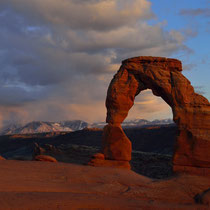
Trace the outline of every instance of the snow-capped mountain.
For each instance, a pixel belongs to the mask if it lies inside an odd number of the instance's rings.
[[[107,124],[104,122],[100,122],[89,124],[87,122],[80,120],[71,120],[73,121],[52,122],[36,121],[30,122],[23,126],[21,125],[16,124],[12,124],[6,127],[0,131],[0,135],[19,134],[30,134],[39,133],[56,132],[60,132],[64,131],[69,132],[79,130],[81,130],[87,127],[90,128],[102,128]],[[151,126],[164,125],[173,124],[173,121],[170,119],[156,120],[150,121],[143,119],[134,119],[136,120],[131,120],[125,121],[122,123],[122,127],[125,128],[144,127]]]
[[[0,135],[19,134],[26,134],[43,133],[52,132],[65,131],[69,132],[71,131],[80,130],[88,126],[88,123],[80,120],[74,120],[72,121],[53,122],[51,122],[35,121],[27,123],[27,124],[23,126],[17,125],[10,125],[2,130],[0,133]]]
[[[60,122],[61,126],[72,129],[72,131],[81,130],[85,128],[86,127],[88,127],[88,123],[84,121],[80,120],[74,120],[72,121],[64,121]]]
[[[15,132],[15,130],[16,130],[22,126],[21,124],[17,123],[16,124],[12,123],[13,124],[10,124],[6,126],[3,127],[0,131],[0,135],[2,135],[11,134]]]
[[[125,128],[130,127],[141,127],[147,125],[148,125],[152,122],[144,119],[135,119],[133,120],[124,121],[122,124],[122,127],[127,127]]]
[[[143,119],[135,119],[133,120],[126,120],[122,123],[122,127],[124,128],[139,127],[144,127],[158,125],[165,125],[174,124],[173,120],[171,119],[166,119],[158,120],[158,119],[151,121]],[[106,124],[105,122],[96,122],[98,123],[94,123],[88,126],[92,127],[103,128]]]
[[[160,119],[156,119],[152,121],[147,120],[143,119],[134,119],[136,120],[125,121],[122,123],[122,127],[145,127],[150,126],[161,125],[165,125],[174,124],[173,120],[171,119],[164,119],[158,120]]]

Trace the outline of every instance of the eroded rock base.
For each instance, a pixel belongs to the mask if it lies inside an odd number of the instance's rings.
[[[122,129],[121,125],[119,124],[109,124],[104,127],[103,131],[102,144],[102,153],[98,153],[93,156],[91,160],[88,164],[94,166],[111,167],[122,168],[131,169],[130,163],[129,162],[131,159],[131,154],[132,148],[130,140],[127,137]]]
[[[109,124],[105,126],[103,130],[102,148],[105,159],[111,160],[124,161],[130,161],[131,159],[132,146],[130,141],[122,129],[121,125],[115,124]]]

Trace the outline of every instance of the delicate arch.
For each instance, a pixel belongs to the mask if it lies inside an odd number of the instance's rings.
[[[179,60],[166,58],[142,56],[128,59],[123,61],[119,70],[112,80],[109,86],[106,99],[107,115],[106,121],[109,125],[104,128],[103,147],[103,151],[106,159],[123,160],[128,161],[130,158],[131,147],[127,140],[120,144],[120,139],[127,139],[120,125],[127,116],[130,109],[134,105],[135,96],[139,94],[142,90],[151,89],[154,95],[162,97],[165,102],[171,106],[173,114],[173,119],[178,127],[177,143],[174,152],[173,164],[175,170],[186,170],[186,167],[195,167],[210,168],[210,105],[207,99],[201,95],[195,93],[193,88],[190,83],[182,74],[182,65]],[[118,128],[121,134],[116,138],[112,137]],[[115,144],[118,140],[119,144]]]

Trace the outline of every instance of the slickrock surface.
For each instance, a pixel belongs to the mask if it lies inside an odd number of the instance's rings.
[[[190,83],[191,82],[182,75],[182,65],[179,60],[159,57],[150,57],[144,56],[142,57],[131,58],[123,61],[121,67],[112,80],[108,89],[106,101],[107,113],[106,121],[110,126],[121,129],[121,124],[127,116],[130,109],[134,105],[135,96],[145,89],[151,89],[154,95],[162,97],[165,102],[172,108],[173,114],[173,118],[178,127],[178,131],[174,153],[173,162],[175,171],[179,171],[192,173],[196,173],[205,175],[210,174],[210,104],[206,98],[194,92],[194,89]],[[107,135],[108,130],[105,126],[104,132],[103,147],[103,153],[107,159],[121,159],[128,160],[128,153],[130,153],[131,148],[125,145],[114,147],[115,140],[108,136],[116,136],[116,134],[111,134]],[[122,133],[115,139],[121,138]],[[129,145],[127,140],[127,145]]]
[[[29,210],[42,209],[49,210],[60,209],[64,210],[85,209],[128,209],[132,210],[139,209],[172,209],[209,209],[208,198],[207,194],[204,195],[202,193],[210,187],[210,177],[206,177],[191,175],[178,175],[166,180],[153,180],[140,175],[132,171],[124,169],[95,167],[61,163],[56,164],[48,162],[32,161],[16,161],[8,160],[0,162],[0,210]],[[197,204],[194,197],[198,194],[202,194],[205,204]]]

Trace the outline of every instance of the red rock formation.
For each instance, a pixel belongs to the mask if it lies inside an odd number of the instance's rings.
[[[106,159],[122,161],[130,161],[131,159],[131,152],[132,148],[131,147],[131,143],[123,131],[120,125],[114,125],[110,124],[104,127],[104,128],[102,144],[103,146],[103,151],[105,158]]]
[[[0,156],[0,160],[6,160],[4,157]]]
[[[151,89],[154,95],[162,97],[165,102],[172,108],[173,118],[178,127],[178,132],[173,161],[175,171],[183,171],[187,167],[196,167],[210,169],[210,104],[206,98],[194,92],[194,88],[191,86],[190,81],[185,78],[182,74],[182,65],[179,60],[166,58],[154,57],[144,57],[137,57],[124,60],[119,70],[112,80],[108,89],[106,101],[107,113],[106,121],[109,125],[104,128],[103,147],[103,152],[106,159],[121,160],[129,161],[131,150],[130,143],[122,130],[120,125],[128,115],[128,112],[134,103],[135,96],[145,89]]]
[[[57,161],[54,157],[46,155],[38,155],[34,157],[35,162],[36,161],[40,161],[53,162],[57,162]]]
[[[99,159],[104,160],[105,158],[104,154],[102,153],[97,153],[93,155],[92,158],[93,159]]]

